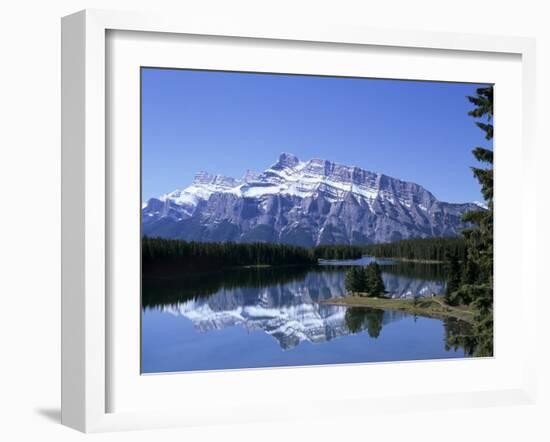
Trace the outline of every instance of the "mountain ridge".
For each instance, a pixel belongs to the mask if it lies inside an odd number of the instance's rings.
[[[261,172],[247,171],[241,179],[199,171],[190,186],[150,199],[142,209],[142,234],[151,236],[200,241],[232,241],[241,242],[260,241],[311,246],[322,244],[364,244],[391,241],[413,237],[456,236],[465,226],[460,219],[466,211],[483,209],[478,203],[449,203],[440,201],[423,186],[357,167],[316,158],[304,162],[291,153],[282,153],[274,164]]]

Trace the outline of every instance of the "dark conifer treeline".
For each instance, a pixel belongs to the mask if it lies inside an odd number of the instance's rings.
[[[460,260],[464,259],[466,255],[466,240],[462,237],[439,237],[435,238],[413,238],[390,243],[373,244],[363,247],[365,254],[381,258],[401,258],[413,260],[440,261],[446,261],[449,256],[456,256]]]
[[[300,247],[288,245],[260,243],[234,243],[230,242],[218,243],[191,242],[158,238],[142,237],[142,264],[146,268],[159,263],[177,265],[179,269],[209,270],[235,266],[256,265],[300,265],[316,263],[316,259],[310,250]]]
[[[445,261],[451,256],[462,261],[466,254],[465,238],[417,238],[390,243],[365,246],[333,245],[322,245],[309,249],[291,245],[264,243],[202,242],[191,242],[158,238],[142,237],[142,260],[144,271],[149,272],[154,270],[183,272],[190,271],[207,271],[230,267],[253,265],[307,265],[316,264],[319,259],[343,260],[348,259],[358,259],[365,255],[387,258],[396,257],[416,260]]]
[[[316,259],[339,260],[359,259],[363,256],[363,252],[364,248],[359,246],[341,245],[320,245],[313,248],[312,252]]]

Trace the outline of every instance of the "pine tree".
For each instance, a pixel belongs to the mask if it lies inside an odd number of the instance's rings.
[[[461,271],[459,259],[456,253],[449,253],[447,256],[447,284],[445,298],[447,303],[451,304],[455,304],[456,302],[453,295],[459,288],[461,283]]]
[[[454,299],[464,303],[470,303],[475,307],[477,312],[476,316],[475,335],[477,343],[476,354],[480,356],[492,355],[493,349],[493,208],[493,151],[482,147],[478,147],[473,150],[473,155],[478,161],[486,164],[486,168],[472,167],[473,175],[480,182],[482,194],[488,205],[488,211],[473,211],[465,214],[463,220],[473,226],[463,231],[467,247],[462,284],[455,292]],[[494,131],[492,122],[493,118],[493,86],[482,88],[477,88],[476,96],[467,98],[476,107],[468,113],[475,118],[484,118],[487,122],[476,122],[477,126],[485,132],[485,138],[490,141],[493,137]]]
[[[362,292],[364,289],[364,285],[363,280],[364,280],[362,268],[357,266],[351,266],[346,273],[345,278],[345,289],[349,292],[353,294],[354,293]]]
[[[381,274],[381,270],[379,265],[375,262],[371,262],[365,269],[365,291],[370,297],[377,297],[383,295],[385,292],[385,288]]]
[[[385,288],[381,274],[380,266],[376,263],[371,263],[365,267],[357,266],[351,266],[345,276],[345,287],[348,292],[355,293],[359,293],[363,296],[368,296],[375,297],[383,295],[385,292]]]

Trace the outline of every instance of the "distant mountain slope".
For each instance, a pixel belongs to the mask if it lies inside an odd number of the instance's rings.
[[[291,154],[283,153],[275,164],[261,173],[249,172],[241,179],[199,172],[190,186],[149,200],[142,210],[142,231],[144,235],[188,240],[249,242],[258,241],[294,244],[308,247],[320,244],[350,244],[359,245],[376,242],[386,242],[413,237],[455,236],[464,226],[460,219],[467,210],[484,210],[476,203],[453,204],[440,201],[420,185],[375,173],[356,167],[343,165],[325,160],[315,159],[304,162]]]

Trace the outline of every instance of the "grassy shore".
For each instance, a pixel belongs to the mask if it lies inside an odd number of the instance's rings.
[[[451,317],[462,320],[469,323],[473,323],[474,312],[471,308],[462,306],[458,307],[447,305],[442,296],[432,297],[420,298],[415,301],[410,299],[377,298],[355,295],[348,295],[348,296],[320,301],[324,304],[337,305],[353,307],[367,307],[385,310],[394,310],[403,311],[415,315],[443,319]]]

